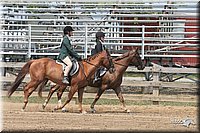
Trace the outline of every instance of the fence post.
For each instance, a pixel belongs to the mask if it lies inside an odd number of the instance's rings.
[[[161,89],[160,78],[159,77],[161,70],[162,72],[161,66],[158,65],[153,63],[153,95],[155,96],[159,96],[159,89]]]
[[[28,57],[30,60],[31,56],[31,25],[29,23],[28,30],[29,30],[28,33]]]
[[[87,58],[87,31],[88,27],[86,23],[85,28],[85,41],[84,54],[84,58]]]
[[[144,57],[144,47],[145,43],[144,45],[145,41],[144,42],[145,34],[145,27],[146,26],[142,25],[142,52],[141,50],[142,54],[142,58],[141,58],[143,61]]]

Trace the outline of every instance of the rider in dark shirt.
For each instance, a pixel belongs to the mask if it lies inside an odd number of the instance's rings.
[[[96,34],[96,42],[95,49],[93,49],[92,54],[93,55],[102,51],[105,50],[105,46],[103,45],[105,36],[105,33],[104,33],[100,31],[99,30]],[[93,83],[94,83],[99,80],[100,80],[100,72],[101,71],[97,70],[97,75],[96,75],[94,80]],[[101,69],[100,67],[99,69]]]
[[[105,50],[105,46],[103,45],[105,36],[105,33],[104,33],[100,31],[96,33],[96,42],[95,49],[92,50],[92,55],[93,55],[104,50]]]

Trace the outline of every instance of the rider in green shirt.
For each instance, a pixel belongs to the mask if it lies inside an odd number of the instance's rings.
[[[70,41],[70,37],[73,35],[73,31],[74,31],[72,27],[70,26],[66,26],[63,31],[64,35],[61,45],[60,54],[59,52],[58,58],[60,61],[61,59],[63,63],[64,62],[67,66],[64,72],[64,77],[62,82],[66,84],[69,84],[69,81],[68,74],[72,66],[71,58],[73,57],[74,58],[78,60],[79,61],[81,61],[82,60],[80,55],[78,55],[76,51],[74,51]]]

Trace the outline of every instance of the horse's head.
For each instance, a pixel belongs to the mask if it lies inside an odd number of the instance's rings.
[[[133,51],[133,57],[131,63],[130,61],[130,65],[132,65],[136,66],[138,70],[142,70],[146,67],[145,66],[142,60],[138,51],[138,47],[137,49]]]
[[[103,66],[109,70],[111,72],[115,71],[114,70],[114,65],[112,61],[112,58],[108,50],[107,49],[103,51],[102,51],[104,58],[103,59],[102,66]]]

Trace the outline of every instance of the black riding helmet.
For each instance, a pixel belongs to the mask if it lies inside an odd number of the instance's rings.
[[[96,38],[105,37],[105,33],[104,33],[100,31],[96,33]]]
[[[68,34],[68,32],[73,31],[74,31],[72,27],[70,26],[66,26],[63,30],[64,35],[65,34]]]

